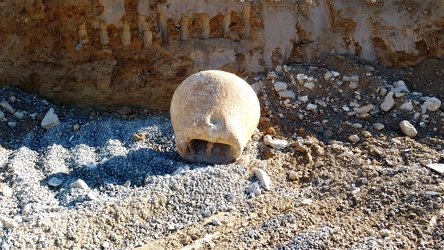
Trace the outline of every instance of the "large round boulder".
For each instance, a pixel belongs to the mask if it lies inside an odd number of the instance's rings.
[[[214,164],[230,163],[236,160],[242,153],[243,149],[250,139],[258,124],[260,116],[260,106],[256,95],[250,85],[236,75],[227,72],[215,70],[208,70],[199,72],[188,77],[179,85],[174,94],[171,102],[170,111],[173,129],[174,129],[176,146],[181,157],[188,162],[200,162]]]

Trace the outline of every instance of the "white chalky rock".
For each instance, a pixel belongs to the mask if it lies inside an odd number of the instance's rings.
[[[425,110],[428,110],[433,112],[438,110],[439,109],[441,105],[441,101],[438,99],[434,97],[430,98],[427,98],[423,104],[422,106],[423,108],[423,113],[425,113]]]
[[[55,113],[54,109],[52,107],[47,113],[43,119],[41,123],[41,126],[45,129],[47,129],[51,127],[57,126],[61,124],[58,117]]]
[[[296,97],[295,93],[293,92],[295,91],[289,90],[285,90],[283,91],[279,91],[278,93],[280,97],[285,98],[291,98],[295,99]]]
[[[372,110],[374,106],[371,104],[368,105],[360,107],[356,107],[355,106],[354,111],[359,114],[367,113]]]
[[[385,97],[383,102],[380,106],[380,108],[381,110],[386,112],[390,110],[394,105],[395,107],[395,102],[393,98],[394,94],[394,92],[389,92]]]
[[[8,112],[12,114],[14,114],[15,111],[14,110],[11,105],[7,102],[5,101],[1,101],[0,104],[0,106]]]
[[[400,108],[402,110],[412,111],[413,109],[413,104],[410,100],[409,102],[407,102],[401,105]]]
[[[265,144],[274,148],[274,149],[281,150],[286,148],[288,144],[289,143],[285,140],[275,139],[273,139],[271,135],[265,135],[264,138],[264,144]]]
[[[330,80],[333,76],[332,72],[331,71],[327,71],[324,75],[324,79],[327,81],[331,81]]]
[[[288,86],[287,83],[283,82],[276,82],[275,84],[274,82],[274,87],[277,92],[281,91],[286,90]]]
[[[415,128],[409,121],[405,120],[403,122],[402,120],[399,124],[401,131],[406,135],[412,138],[416,136],[417,134],[417,130]]]
[[[331,73],[332,73],[334,77],[337,77],[341,74],[339,72],[335,71],[331,71]]]
[[[259,169],[255,169],[255,174],[256,176],[259,180],[260,184],[265,190],[269,191],[271,188],[271,180],[267,173],[263,170],[258,168]]]
[[[297,76],[297,80],[299,81],[303,81],[307,79],[307,75],[300,73],[302,74],[298,74]]]
[[[360,141],[360,139],[358,135],[354,134],[355,135],[351,135],[347,138],[353,143],[356,143]]]
[[[259,122],[260,114],[259,102],[255,93],[249,84],[237,76],[227,72],[215,70],[209,70],[196,73],[184,80],[175,91],[171,102],[170,111],[172,124],[175,135],[175,141],[178,152],[183,159],[189,162],[204,162],[212,164],[228,163],[236,160],[241,154],[243,149],[254,133]]]
[[[70,184],[70,188],[77,188],[85,190],[88,190],[89,188],[87,184],[81,179],[79,179],[74,182]]]
[[[8,197],[12,197],[13,193],[13,189],[6,185],[3,186],[1,191],[2,191],[3,196]]]

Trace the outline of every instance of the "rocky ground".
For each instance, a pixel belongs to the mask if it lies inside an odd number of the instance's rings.
[[[257,92],[263,110],[258,131],[244,151],[243,156],[235,164],[208,166],[203,164],[185,164],[175,150],[173,135],[168,113],[125,107],[107,110],[71,107],[46,101],[13,87],[1,87],[0,95],[0,248],[6,249],[304,249],[444,249],[444,177],[439,172],[444,162],[444,108],[441,102],[444,98],[444,69],[442,61],[430,60],[415,68],[400,69],[386,68],[349,58],[331,56],[311,65],[282,65],[272,72],[251,76],[247,80]],[[258,176],[257,169],[262,169],[270,178],[270,189]],[[47,114],[52,107],[54,115]]]

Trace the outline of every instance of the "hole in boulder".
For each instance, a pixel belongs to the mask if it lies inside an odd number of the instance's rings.
[[[190,141],[190,146],[188,150],[188,160],[195,162],[203,162],[213,164],[218,164],[234,162],[237,156],[235,150],[231,145],[206,141],[204,140],[195,139]]]

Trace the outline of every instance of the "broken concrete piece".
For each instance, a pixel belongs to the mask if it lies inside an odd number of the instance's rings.
[[[45,129],[47,129],[51,127],[57,126],[61,124],[59,120],[57,115],[56,115],[54,110],[52,107],[47,113],[43,119],[41,123],[41,126]]]
[[[171,103],[170,111],[177,149],[181,157],[188,162],[203,162],[213,164],[229,163],[235,161],[241,154],[244,147],[250,139],[259,123],[260,113],[259,101],[254,91],[245,81],[233,74],[224,71],[210,70],[196,73],[183,81],[175,91]]]

